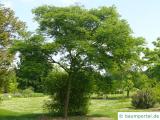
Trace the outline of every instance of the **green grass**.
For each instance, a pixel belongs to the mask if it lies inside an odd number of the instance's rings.
[[[29,98],[11,98],[13,99],[3,101],[1,105],[0,106],[0,120],[36,120],[42,116],[45,116],[46,114],[46,113],[43,109],[43,107],[44,101],[48,99],[48,97],[31,97]],[[91,100],[89,110],[88,116],[94,116],[98,117],[102,116],[104,117],[113,118],[113,120],[117,120],[117,114],[118,112],[127,111],[152,111],[152,109],[144,110],[140,110],[134,109],[131,105],[131,100],[128,98],[118,98],[114,97],[114,99],[102,100]]]
[[[3,109],[0,109],[0,116],[12,116],[18,113],[11,111]]]
[[[137,110],[139,109],[134,109],[131,105],[131,100],[127,98],[126,99],[122,99],[108,100],[92,100],[91,103],[89,113],[88,115],[91,116],[105,116],[111,118],[113,118],[113,120],[117,120],[117,116],[118,112],[134,112],[138,111],[136,112],[145,111],[150,111],[150,109],[146,110],[148,109],[139,110],[141,109]]]
[[[0,120],[34,120],[39,118],[39,117],[44,115],[45,113],[45,111],[43,109],[44,100],[46,100],[49,98],[47,97],[31,97],[29,98],[13,98],[9,100],[4,100],[0,106]]]
[[[11,98],[13,99],[3,101],[0,107],[0,108],[5,109],[19,113],[23,113],[21,114],[26,113],[24,114],[28,113],[30,114],[31,113],[42,113],[44,112],[43,109],[44,100],[46,100],[49,98],[47,97],[32,97],[28,98]]]

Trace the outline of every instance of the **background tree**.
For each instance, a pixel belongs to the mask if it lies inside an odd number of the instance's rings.
[[[19,57],[20,61],[19,62],[16,70],[18,85],[19,88],[24,89],[31,87],[33,88],[35,92],[45,92],[44,85],[45,81],[44,83],[45,78],[50,70],[52,69],[52,63],[51,65],[48,61],[47,55],[43,48],[44,40],[43,36],[35,35],[28,38],[24,40],[18,41],[16,41],[16,42],[12,48],[12,52],[18,51],[19,53]]]
[[[160,38],[157,39],[157,40],[153,42],[154,48],[153,50],[147,49],[145,51],[145,58],[144,56],[146,66],[147,66],[146,74],[147,74],[149,78],[158,80],[159,82],[160,78],[160,74],[159,76],[160,70],[160,52],[159,54],[160,50]]]
[[[141,66],[140,65],[142,60],[140,56],[144,48],[145,43],[143,38],[140,37],[136,38],[132,36],[132,32],[126,20],[120,19],[119,15],[116,11],[114,6],[108,9],[104,7],[98,10],[94,9],[93,8],[90,12],[95,15],[102,21],[100,26],[97,29],[95,33],[95,45],[97,49],[96,58],[99,62],[99,66],[103,68],[108,76],[108,78],[112,78],[112,82],[110,83],[114,83],[114,87],[116,83],[118,84],[119,88],[118,87],[119,91],[123,86],[123,82],[122,81],[126,80],[127,76],[132,72],[138,71],[136,69]],[[113,90],[117,90],[117,87],[116,89]],[[118,82],[115,81],[117,80]]]
[[[123,82],[124,90],[127,91],[127,97],[131,96],[130,95],[130,91],[133,90],[134,85],[132,80],[128,79]]]
[[[105,75],[99,75],[99,73],[97,77],[96,75],[93,85],[94,83],[93,89],[93,93],[98,95],[98,97],[103,97],[107,98],[108,96],[107,95],[112,92],[113,86],[113,82],[111,76],[109,77]],[[95,76],[97,73],[94,73]]]
[[[7,76],[13,72],[10,72],[11,64],[13,60],[14,56],[14,55],[9,53],[8,49],[12,46],[14,39],[17,39],[24,36],[25,34],[25,24],[16,17],[15,17],[14,13],[11,9],[3,7],[3,5],[0,5],[0,87],[3,87],[4,84],[8,84],[8,80]],[[7,93],[7,90],[3,90],[6,91]]]

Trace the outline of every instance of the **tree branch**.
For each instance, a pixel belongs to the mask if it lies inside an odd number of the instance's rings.
[[[51,57],[53,56],[49,56],[49,60],[53,61],[52,62],[57,64],[62,68],[68,73],[69,71],[69,69],[64,66],[60,63],[56,61]]]

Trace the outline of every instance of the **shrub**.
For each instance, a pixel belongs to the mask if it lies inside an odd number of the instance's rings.
[[[153,89],[154,94],[157,102],[160,103],[160,85],[158,83]]]
[[[13,82],[9,84],[8,88],[9,90],[8,89],[9,93],[16,93],[18,91],[17,86],[18,84],[15,82]]]
[[[86,77],[88,76],[86,72],[80,72],[76,74],[73,77],[71,83],[70,95],[69,104],[68,114],[71,115],[82,115],[86,114],[88,110],[89,94],[91,86],[90,80]],[[52,71],[48,76],[46,82],[47,89],[49,94],[50,94],[51,98],[45,105],[48,110],[53,113],[57,115],[61,115],[61,117],[64,113],[64,106],[66,94],[66,83],[68,78],[68,74],[62,71]]]
[[[2,101],[2,96],[0,94],[0,104]]]
[[[32,93],[30,97],[44,97],[45,95],[46,94],[40,93]]]
[[[134,95],[133,94],[132,101],[132,105],[136,108],[146,109],[149,108],[153,107],[155,105],[156,101],[154,94],[151,89],[149,90],[150,89],[147,89],[139,91]]]
[[[11,95],[14,97],[19,98],[32,97],[44,97],[46,95],[42,93],[33,93],[35,92],[31,93],[23,93],[23,91],[20,93],[18,92]]]
[[[18,98],[22,98],[23,97],[22,93],[18,92],[14,93],[13,92],[12,96]]]
[[[1,99],[4,100],[8,100],[12,98],[11,94],[5,93],[6,94],[2,94]]]
[[[31,96],[34,92],[32,88],[28,88],[22,91],[22,96],[25,97],[31,97]]]

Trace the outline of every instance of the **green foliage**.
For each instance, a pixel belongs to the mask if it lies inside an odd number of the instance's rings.
[[[4,72],[2,77],[1,75],[2,78],[0,79],[2,80],[0,86],[2,92],[7,93],[13,93],[17,91],[17,85],[18,83],[17,82],[16,75],[14,70],[10,69],[11,70],[6,71],[4,75]]]
[[[11,94],[12,97],[17,98],[23,98],[36,97],[43,97],[46,95],[42,93],[36,93],[32,90],[29,88],[24,90],[23,90],[13,94]]]
[[[42,97],[45,95],[42,93],[36,93],[32,90],[34,89],[30,87],[30,88],[25,89],[18,92],[14,94],[11,95],[14,97],[19,97],[23,98],[30,97]]]
[[[152,88],[154,94],[157,102],[160,103],[160,84],[158,82],[156,86]]]
[[[112,80],[112,84],[111,93],[116,94],[120,93],[119,92],[123,93],[124,89],[123,90],[123,86],[122,82],[124,81],[118,80]]]
[[[133,89],[134,85],[132,81],[133,80],[129,80],[129,79],[125,81],[124,80],[123,85],[125,90],[128,91],[129,89],[129,91]]]
[[[0,96],[0,105],[2,101],[3,100],[1,94]]]
[[[58,71],[52,71],[54,72],[50,72],[47,77],[46,80],[46,87],[47,91],[51,96],[51,100],[47,102],[45,106],[47,107],[47,109],[55,114],[62,114],[64,111],[64,101],[66,92],[64,92],[66,87],[66,82],[68,78],[68,76],[65,72],[61,71],[62,72]]]
[[[155,48],[151,50],[148,48],[145,49],[145,59],[147,59],[147,61],[145,61],[145,65],[147,66],[146,74],[147,74],[149,78],[154,79],[156,79],[158,82],[160,79],[159,73],[160,67],[159,63],[160,55],[160,38],[157,38],[157,40],[153,42],[154,47]]]
[[[36,97],[43,97],[46,95],[42,93],[35,93],[32,88],[28,88],[24,90],[17,90],[16,92],[12,93],[6,93],[1,95],[1,97],[3,100],[7,100],[13,98],[23,98]]]
[[[74,74],[72,80],[73,82],[71,84],[72,88],[71,86],[71,91],[70,96],[71,94],[69,105],[70,105],[69,110],[69,114],[78,115],[83,115],[87,114],[88,110],[89,101],[90,93],[92,89],[92,82],[94,82],[90,80],[92,80],[90,75],[91,75],[91,73],[86,71],[79,71],[81,72],[77,72],[75,76]]]
[[[24,37],[26,32],[25,31],[25,24],[16,17],[15,16],[14,11],[8,8],[3,7],[5,6],[0,5],[0,87],[4,92],[8,92],[8,84],[10,84],[8,80],[11,80],[7,77],[9,73],[10,75],[10,68],[14,66],[11,66],[12,61],[14,57],[14,54],[11,54],[9,51],[9,49],[12,45],[14,40],[19,38],[23,38]],[[4,88],[1,88],[2,87]]]
[[[127,90],[127,97],[129,97],[130,91],[133,90],[134,86],[134,84],[132,80],[128,79],[126,80],[124,80],[123,83],[123,88],[126,92]]]
[[[156,99],[152,90],[150,89],[143,89],[145,90],[138,91],[134,96],[133,94],[132,101],[132,105],[136,108],[146,109],[150,108],[154,106],[156,102]]]
[[[20,59],[20,64],[19,62],[18,67],[16,70],[18,85],[19,88],[21,89],[25,89],[29,87],[31,87],[37,92],[43,92],[44,90],[44,80],[50,70],[51,70],[52,66],[48,61],[47,54],[45,54],[45,53],[42,46],[43,46],[44,39],[43,37],[38,35],[33,35],[35,36],[32,36],[23,41],[16,41],[13,47],[12,46],[11,52],[17,52],[17,51],[21,54],[19,55]]]
[[[25,97],[32,97],[30,96],[34,93],[33,88],[28,88],[22,91],[22,95]]]
[[[156,86],[157,82],[157,80],[155,79],[150,78],[143,72],[138,72],[134,74],[133,77],[134,87],[138,89],[148,88],[152,88]]]
[[[70,89],[70,94],[69,109],[68,111],[69,115],[83,115],[87,113],[88,109],[89,92],[91,91],[91,81],[88,77],[87,73],[85,73],[81,71],[75,75],[73,75],[72,82],[72,86]],[[51,94],[51,100],[46,103],[46,107],[53,113],[55,114],[62,115],[64,114],[64,108],[66,93],[66,88],[68,76],[68,74],[63,71],[56,70],[49,73],[49,74],[46,81],[47,91],[48,89],[49,94]]]
[[[111,78],[107,76],[103,76],[99,75],[99,77],[94,78],[97,80],[94,80],[93,94],[94,93],[95,93],[100,97],[102,95],[106,95],[111,92],[111,90],[113,86],[112,79]]]
[[[134,58],[134,59],[138,59],[139,58],[139,51],[138,51],[142,46],[144,42],[144,39],[141,38],[136,38],[132,36],[131,30],[127,22],[125,20],[120,19],[119,14],[117,12],[114,6],[111,7],[102,7],[98,9],[86,9],[80,6],[69,6],[69,7],[42,6],[33,10],[34,15],[35,14],[35,19],[39,24],[39,29],[38,30],[42,35],[46,35],[51,38],[49,43],[46,43],[43,47],[47,54],[48,54],[49,61],[51,61],[52,63],[58,64],[68,74],[68,79],[66,80],[66,85],[65,86],[66,93],[62,93],[66,95],[65,97],[63,97],[65,99],[65,104],[59,104],[59,108],[61,105],[64,105],[65,108],[65,113],[64,116],[67,117],[67,110],[69,113],[73,111],[71,109],[72,107],[68,107],[73,105],[70,103],[70,101],[77,103],[76,97],[80,99],[82,103],[79,104],[85,104],[83,103],[83,98],[85,102],[85,97],[87,92],[82,91],[82,95],[78,96],[78,97],[76,95],[78,94],[79,90],[82,89],[81,86],[83,86],[83,90],[86,90],[89,83],[86,84],[89,80],[88,78],[90,76],[95,72],[90,72],[89,75],[87,70],[99,72],[104,70],[104,72],[107,76],[112,75],[112,73],[110,69],[113,68],[116,64],[119,69],[122,68],[120,66],[129,62],[128,61]],[[76,86],[78,87],[75,89],[75,91],[78,91],[77,93],[72,95],[72,89]],[[57,60],[56,57],[59,56],[60,59]],[[81,74],[83,76],[83,78],[80,77],[79,74]],[[74,99],[72,96],[76,96]],[[76,109],[74,109],[76,113]],[[127,68],[128,71],[129,67]],[[76,84],[79,83],[79,85]]]
[[[17,88],[18,84],[16,75],[15,71],[10,71],[10,73],[7,78],[8,80],[8,85],[7,89],[9,90],[6,90],[10,93],[14,93],[17,92]]]
[[[16,82],[12,82],[14,83],[10,82],[9,87],[9,93],[15,93],[19,90],[17,90],[18,83]]]
[[[1,99],[4,100],[10,100],[12,98],[11,94],[5,93],[3,95],[2,93]]]

